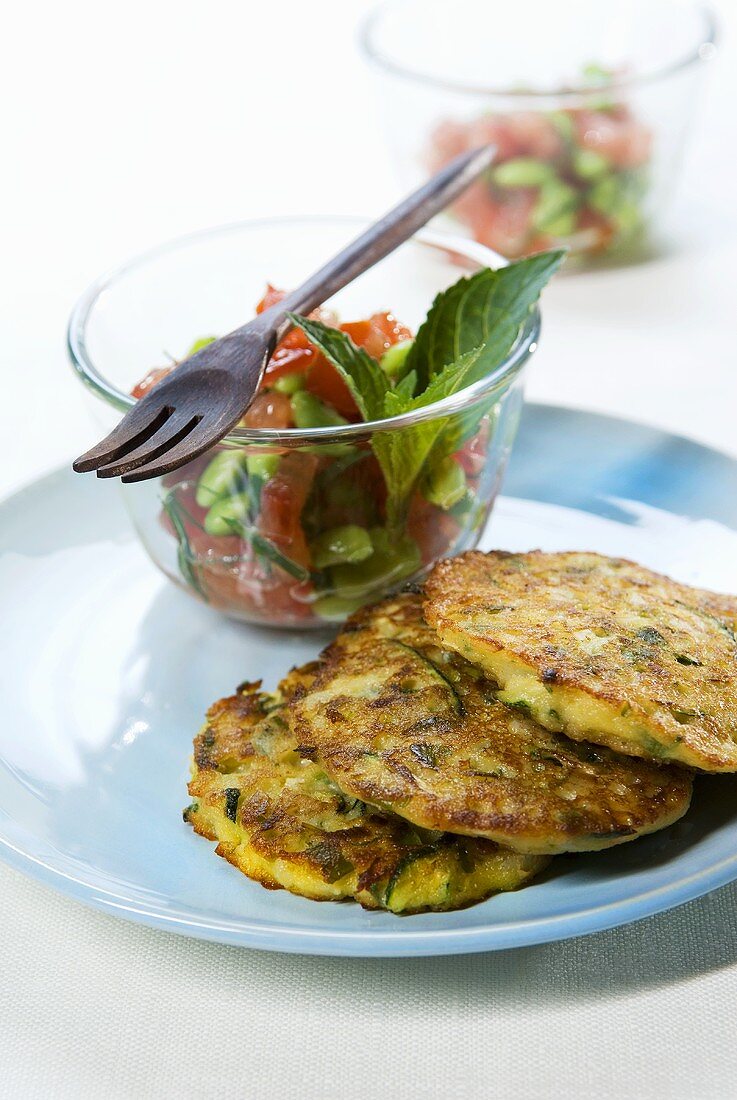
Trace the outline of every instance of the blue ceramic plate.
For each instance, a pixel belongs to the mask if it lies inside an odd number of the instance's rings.
[[[319,904],[252,884],[222,860],[181,821],[191,740],[208,705],[244,679],[262,677],[271,686],[289,665],[313,656],[319,637],[247,628],[228,622],[179,593],[148,565],[111,486],[60,471],[0,504],[0,615],[4,631],[3,721],[0,725],[0,854],[7,862],[76,899],[134,921],[215,941],[267,949],[328,955],[403,956],[491,950],[571,937],[618,925],[672,907],[737,878],[737,778],[699,779],[692,809],[684,820],[660,834],[593,856],[558,857],[538,883],[460,912],[404,917],[365,912],[355,905]],[[632,424],[568,410],[530,406],[526,412],[506,486],[483,542],[487,548],[589,549],[628,556],[697,585],[737,592],[737,463],[692,443]]]

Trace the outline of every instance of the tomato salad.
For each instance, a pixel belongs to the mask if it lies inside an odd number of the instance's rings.
[[[435,560],[475,545],[496,494],[516,426],[520,391],[515,381],[535,341],[534,307],[545,284],[562,261],[563,252],[549,252],[495,269],[483,268],[438,294],[416,336],[390,312],[378,312],[363,320],[341,323],[336,314],[323,308],[306,317],[290,315],[294,325],[272,354],[257,393],[242,422],[243,429],[272,429],[275,439],[228,438],[205,455],[161,479],[161,523],[175,541],[176,563],[169,572],[203,600],[237,618],[276,625],[309,625],[342,618],[408,580],[418,579]],[[132,391],[138,398],[167,373],[157,368]],[[258,307],[260,312],[284,298],[284,293],[270,286]],[[300,434],[324,427],[336,429],[325,440]],[[470,396],[449,406],[444,400],[463,393]],[[527,342],[516,356],[517,339],[525,334]],[[198,340],[189,355],[209,341]]]
[[[498,153],[497,163],[457,201],[452,211],[478,241],[508,257],[527,255],[562,244],[579,253],[601,253],[632,239],[643,228],[643,202],[647,189],[653,135],[627,104],[607,98],[605,88],[612,75],[592,65],[587,71],[589,80],[599,83],[603,91],[581,105],[553,111],[524,111],[485,114],[470,121],[446,120],[438,124],[431,137],[427,160],[435,170],[465,151],[486,143],[495,143]]]
[[[384,477],[369,444],[338,445],[290,450],[221,447],[163,479],[162,524],[178,542],[179,567],[183,580],[213,606],[251,620],[288,624],[338,619],[454,548],[482,469],[488,425],[484,424],[441,468],[432,484],[426,480],[410,500],[405,529],[399,538],[386,529]],[[242,422],[249,428],[300,429],[360,422],[361,416],[349,388],[327,359],[296,326],[281,340],[268,364],[259,390]],[[312,316],[348,335],[389,373],[397,370],[412,343],[412,332],[389,312],[378,312],[366,319],[340,324],[332,312],[318,309]],[[131,392],[138,398],[167,374],[171,367],[152,370]],[[256,310],[262,312],[285,295],[271,285]],[[197,340],[188,354],[192,354],[210,340]]]

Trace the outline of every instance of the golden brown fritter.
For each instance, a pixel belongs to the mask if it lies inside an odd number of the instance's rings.
[[[701,589],[693,589],[697,594],[699,605],[723,621],[733,632],[737,632],[737,596],[723,594]]]
[[[523,852],[548,853],[602,849],[664,827],[679,818],[688,808],[692,784],[690,773],[621,756],[606,749],[577,743],[539,726],[521,709],[511,709],[497,701],[495,687],[473,665],[442,648],[436,634],[422,619],[422,596],[405,593],[358,613],[321,657],[311,689],[291,704],[291,720],[303,753],[316,759],[342,790],[369,803],[381,805],[421,827],[484,837]]]
[[[474,662],[499,684],[501,700],[526,707],[538,722],[577,740],[588,741],[646,759],[681,763],[710,772],[737,771],[737,601],[680,584],[631,562],[590,553],[545,553],[537,551],[525,554],[471,552],[438,564],[428,580],[425,613],[445,645]]]
[[[397,913],[456,909],[478,902],[495,892],[519,887],[546,864],[547,860],[502,849],[490,841],[450,836],[415,828],[402,819],[370,808],[354,797],[344,795],[318,765],[298,753],[286,719],[289,698],[312,680],[308,666],[289,675],[278,699],[259,692],[257,684],[244,684],[237,694],[215,704],[208,713],[208,723],[195,740],[193,776],[188,789],[193,800],[184,817],[201,835],[218,842],[217,853],[269,889],[282,888],[315,900],[355,899],[367,909],[385,908]]]

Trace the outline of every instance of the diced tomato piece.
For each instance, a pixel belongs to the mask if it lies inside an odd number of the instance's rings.
[[[368,320],[346,323],[341,325],[341,330],[349,335],[355,344],[367,351],[369,355],[378,360],[392,346],[404,340],[411,338],[411,331],[397,320],[392,313],[385,312],[373,314]]]
[[[390,312],[379,312],[372,315],[370,319],[375,328],[383,334],[386,342],[384,350],[401,342],[412,338],[412,333],[410,329],[402,323]]]
[[[454,456],[461,466],[469,479],[475,479],[479,477],[483,470],[487,457],[489,426],[487,421],[482,427],[479,432],[469,440],[463,446]]]
[[[238,556],[209,561],[198,568],[198,577],[211,606],[276,625],[300,622],[310,617],[312,613],[310,599],[314,591],[310,582],[299,582],[278,568],[267,569],[261,559],[250,550],[247,543],[241,541]]]
[[[464,152],[470,147],[468,127],[465,123],[453,120],[445,120],[438,124],[432,134],[429,144],[428,168],[432,171],[436,171]]]
[[[305,385],[306,390],[313,394],[332,407],[341,415],[347,419],[352,421],[360,418],[359,411],[351,393],[346,384],[329,361],[321,354],[316,354],[313,363],[308,372]]]
[[[383,336],[375,331],[369,320],[343,323],[339,328],[350,337],[353,343],[367,351],[374,358],[379,359],[384,352],[383,341]]]
[[[466,148],[470,149],[486,144],[494,144],[497,151],[497,163],[523,154],[524,149],[514,124],[514,116],[494,115],[489,115],[480,118],[471,123],[468,129],[468,140]]]
[[[477,241],[497,251],[506,257],[515,257],[523,254],[526,250],[532,213],[535,203],[534,190],[513,189],[502,200],[496,201],[487,191],[483,198],[479,197],[472,215],[465,217]]]
[[[286,297],[287,291],[277,288],[270,284],[267,284],[267,288],[263,297],[256,307],[257,314],[263,313],[267,309],[281,301]],[[331,310],[324,307],[318,307],[309,314],[310,317],[319,320],[324,324],[333,326],[337,324],[337,315]],[[300,333],[302,340],[306,338]]]
[[[536,111],[510,113],[504,120],[509,127],[517,146],[516,156],[527,156],[546,161],[554,161],[564,152],[564,142],[554,123],[545,113]]]
[[[305,567],[310,566],[310,557],[301,517],[320,459],[314,454],[292,452],[283,457],[278,472],[266,482],[261,493],[261,508],[258,522],[260,532],[269,539],[293,561]]]
[[[495,211],[496,205],[485,182],[477,181],[465,190],[453,205],[452,209],[455,215],[473,229],[477,224],[482,223]]]
[[[418,544],[424,565],[447,554],[451,549],[460,531],[458,522],[440,508],[428,502],[419,494],[415,494],[411,502],[407,527],[408,533]]]
[[[288,396],[274,391],[269,390],[258,393],[245,414],[244,420],[247,427],[254,428],[284,429],[294,426],[291,403]]]
[[[167,375],[170,373],[174,365],[153,369],[140,381],[131,389],[131,394],[134,398],[139,399]]]
[[[297,347],[280,344],[267,366],[262,383],[264,387],[270,386],[283,375],[297,373],[303,373],[311,367],[315,361],[318,354],[314,348],[310,346]]]
[[[260,314],[272,306],[283,300],[286,295],[286,291],[277,288],[267,282],[267,287],[263,297],[256,306],[256,313]]]
[[[575,114],[575,122],[578,142],[584,147],[600,153],[610,161],[614,167],[622,169],[634,168],[646,162],[650,156],[652,141],[652,134],[648,128],[628,115],[618,117],[610,112],[594,111],[582,109]]]

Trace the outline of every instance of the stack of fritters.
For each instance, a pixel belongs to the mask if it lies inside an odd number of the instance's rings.
[[[737,600],[677,584],[628,562],[589,554],[535,554],[470,553],[442,563],[431,574],[424,593],[404,593],[359,612],[316,662],[291,672],[271,697],[251,683],[210,709],[207,725],[197,738],[187,820],[250,878],[315,899],[357,899],[364,907],[404,912],[457,909],[527,882],[555,853],[603,849],[663,828],[681,817],[689,807],[693,769],[737,771]]]

